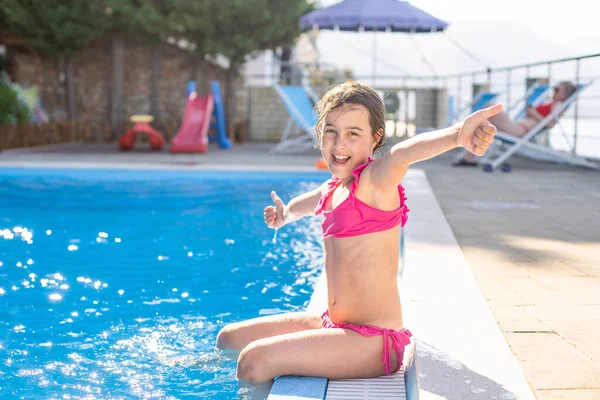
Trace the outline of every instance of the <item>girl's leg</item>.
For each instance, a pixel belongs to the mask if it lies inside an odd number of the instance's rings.
[[[217,348],[222,349],[226,349],[241,350],[250,343],[263,338],[311,329],[320,329],[322,321],[319,315],[303,312],[297,312],[295,313],[287,313],[261,317],[241,322],[229,324],[220,331],[217,338]]]
[[[238,361],[237,374],[238,379],[262,382],[270,380],[277,376],[287,375],[324,377],[330,379],[366,378],[381,376],[385,373],[385,368],[382,362],[383,346],[383,336],[365,337],[353,331],[339,328],[317,329],[287,334],[258,340],[250,344],[241,351]],[[396,353],[389,346],[392,355],[391,366],[392,370],[397,367]]]

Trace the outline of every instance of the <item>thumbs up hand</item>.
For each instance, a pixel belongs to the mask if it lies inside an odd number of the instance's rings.
[[[488,119],[502,111],[502,105],[496,105],[480,110],[470,115],[464,120],[457,137],[458,144],[462,146],[467,150],[475,155],[482,156],[488,148],[493,142],[497,130],[495,126],[488,121]]]
[[[284,212],[284,204],[282,200],[278,197],[275,191],[271,191],[271,195],[274,205],[268,206],[264,209],[264,220],[268,227],[275,229],[282,227],[285,224],[283,212]]]

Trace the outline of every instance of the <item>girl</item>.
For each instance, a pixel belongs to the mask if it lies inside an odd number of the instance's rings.
[[[323,157],[333,177],[316,189],[294,198],[286,206],[274,191],[270,194],[275,205],[264,208],[264,220],[270,228],[279,228],[304,216],[321,215],[328,291],[328,309],[321,315],[299,312],[262,317],[228,325],[222,329],[217,338],[217,347],[241,350],[238,360],[237,379],[261,382],[283,375],[315,376],[333,379],[366,378],[393,373],[400,368],[405,344],[409,343],[411,334],[403,325],[401,305],[396,277],[398,273],[400,230],[407,220],[408,209],[401,182],[411,164],[433,157],[461,145],[473,153],[481,156],[492,142],[497,129],[486,120],[502,110],[500,104],[476,112],[460,123],[442,130],[421,134],[396,145],[383,157],[373,160],[373,153],[384,145],[384,105],[381,98],[373,89],[355,82],[348,82],[332,88],[317,105],[320,117],[315,129]]]

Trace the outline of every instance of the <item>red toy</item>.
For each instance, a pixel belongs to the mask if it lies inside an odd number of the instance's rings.
[[[165,144],[165,140],[161,134],[148,124],[153,121],[153,116],[149,115],[135,115],[130,118],[130,122],[134,122],[134,126],[130,130],[123,134],[119,140],[120,149],[124,151],[129,151],[133,150],[135,139],[137,133],[142,133],[147,134],[150,145],[152,151],[161,151]]]

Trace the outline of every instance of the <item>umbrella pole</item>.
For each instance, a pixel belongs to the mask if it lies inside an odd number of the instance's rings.
[[[372,84],[375,88],[376,84],[376,71],[377,45],[376,34],[377,36],[377,31],[375,28],[373,31],[373,46],[372,67]]]

